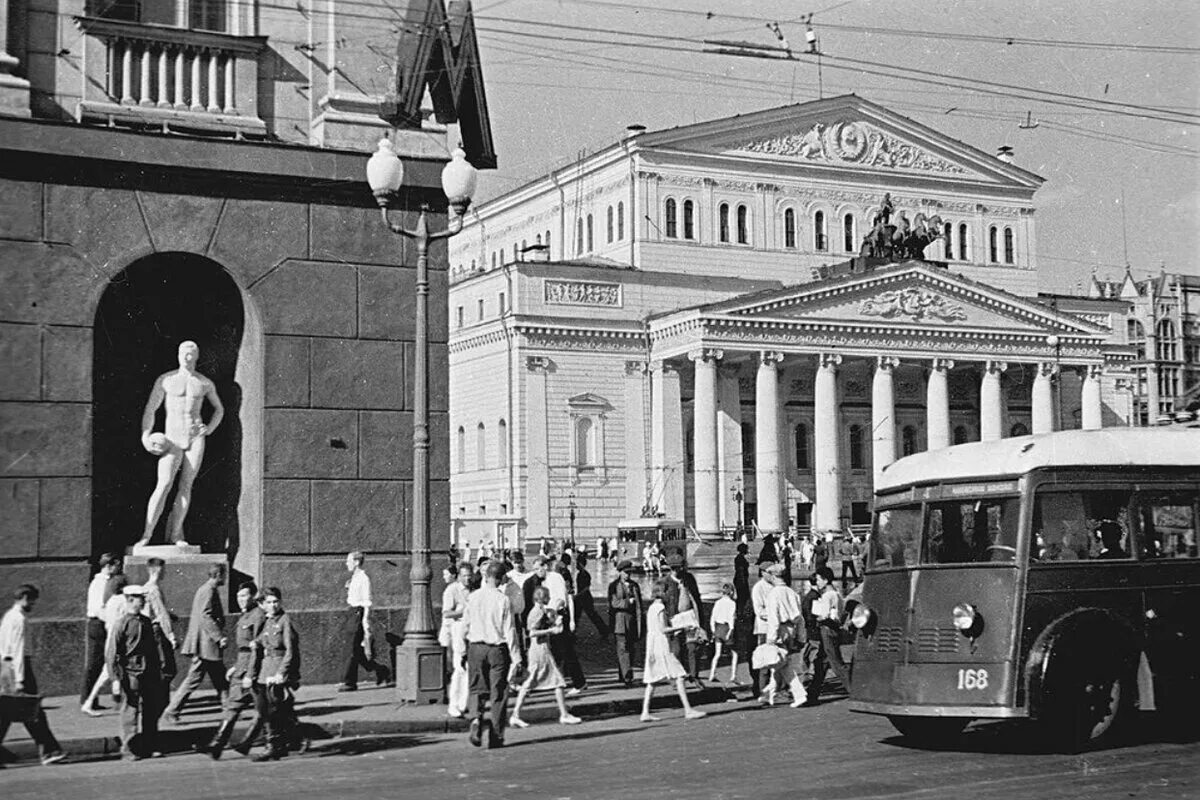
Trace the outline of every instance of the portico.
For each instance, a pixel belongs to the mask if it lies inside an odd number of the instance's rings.
[[[653,474],[661,477],[681,471],[662,459],[673,448],[657,444],[686,430],[691,416],[691,498],[697,532],[712,535],[735,521],[722,512],[723,485],[744,484],[761,532],[780,532],[795,518],[791,505],[811,503],[811,530],[839,534],[848,523],[848,497],[868,491],[873,478],[900,455],[970,440],[990,441],[1016,434],[1051,431],[1060,424],[1059,374],[1067,369],[1080,371],[1080,389],[1072,399],[1084,427],[1098,428],[1103,415],[1098,389],[1107,332],[1075,317],[964,279],[928,262],[909,262],[668,314],[651,322],[651,355],[667,374],[680,374],[673,391],[652,392]],[[719,454],[747,446],[747,421],[752,420],[752,456],[735,463]],[[722,391],[721,374],[730,375],[740,391]],[[726,416],[743,421],[736,433],[721,422]],[[683,488],[686,482],[659,478],[661,483]]]

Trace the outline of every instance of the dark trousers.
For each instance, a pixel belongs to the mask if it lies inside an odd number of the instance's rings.
[[[507,647],[503,645],[492,645],[471,641],[468,645],[467,655],[470,690],[476,701],[476,717],[482,722],[490,701],[490,721],[494,734],[502,738],[507,721],[508,677],[511,661]]]
[[[847,560],[843,559],[841,562],[841,580],[844,590],[846,586],[847,571],[856,583],[860,580],[853,560]]]
[[[273,753],[285,753],[287,749],[286,741],[293,718],[291,710],[291,694],[283,684],[269,684],[254,683],[252,687],[254,701],[259,720],[264,721],[266,726],[268,750]],[[252,742],[251,735],[248,733],[245,742]]]
[[[223,661],[203,659],[198,656],[193,656],[191,665],[181,684],[179,685],[165,710],[166,714],[170,715],[179,714],[191,693],[198,689],[206,675],[223,701],[228,689],[228,683],[226,677],[226,669]]]
[[[85,657],[84,681],[80,696],[81,703],[86,701],[104,666],[106,638],[106,629],[103,621],[97,618],[88,617],[86,621]]]
[[[619,675],[623,683],[631,684],[633,680],[633,667],[636,657],[636,648],[638,640],[636,633],[614,633]]]
[[[850,678],[849,669],[842,657],[840,646],[840,629],[831,625],[821,624],[820,629],[820,636],[824,653],[824,660],[840,679],[847,692],[850,688]]]
[[[61,752],[60,746],[49,727],[46,715],[40,704],[36,716],[31,720],[24,720],[23,723],[30,737],[38,745],[41,757]],[[24,661],[24,690],[26,694],[37,695],[38,691],[30,660],[27,656]],[[0,743],[4,740],[11,722],[5,718],[0,718]]]
[[[354,616],[354,626],[351,636],[351,647],[349,659],[343,678],[343,683],[349,686],[357,686],[359,667],[376,674],[377,681],[381,679],[386,668],[372,658],[367,657],[364,646],[364,634],[362,625],[365,609],[356,606]]]
[[[564,631],[563,633],[549,636],[549,645],[552,657],[566,678],[574,688],[583,689],[586,685],[586,680],[576,650],[574,632]]]
[[[151,754],[156,748],[158,743],[158,721],[161,711],[160,700],[163,695],[162,681],[156,678],[147,678],[141,675],[126,675],[121,682],[122,690],[121,721],[122,752],[135,752],[141,755]]]
[[[574,596],[577,621],[582,614],[587,616],[595,627],[600,636],[606,638],[608,635],[608,628],[602,617],[597,613],[594,603],[594,599],[590,593],[581,593]]]

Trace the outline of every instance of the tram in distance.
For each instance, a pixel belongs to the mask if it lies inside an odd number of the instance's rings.
[[[903,458],[887,467],[879,480],[862,602],[853,610],[851,624],[858,629],[850,702],[851,711],[885,715],[905,738],[932,743],[954,739],[972,719],[1036,719],[1052,746],[1072,752],[1115,739],[1139,711],[1156,711],[1194,722],[1200,715],[1200,561],[1196,540],[1200,521],[1200,429],[1115,428],[1092,431],[1069,431],[960,445]]]

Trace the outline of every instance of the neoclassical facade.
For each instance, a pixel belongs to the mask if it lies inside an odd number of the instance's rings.
[[[619,520],[649,511],[683,518],[704,534],[750,521],[766,532],[787,527],[836,532],[869,520],[873,476],[900,455],[961,441],[984,440],[1061,427],[1124,423],[1128,407],[1114,387],[1132,357],[1110,302],[1076,315],[1039,301],[1036,291],[1035,175],[853,95],[651,133],[634,131],[613,146],[478,207],[466,231],[451,243],[450,342],[451,518],[459,540],[610,536]],[[906,246],[859,258],[865,239],[881,240]]]

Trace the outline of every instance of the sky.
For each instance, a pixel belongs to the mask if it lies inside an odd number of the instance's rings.
[[[1114,0],[742,0],[473,0],[498,169],[481,174],[479,200],[502,194],[551,169],[613,144],[631,123],[659,129],[853,92],[987,152],[1005,144],[1014,147],[1017,164],[1047,179],[1035,196],[1041,292],[1084,292],[1089,276],[1120,279],[1127,264],[1137,278],[1167,270],[1200,276],[1200,4],[1190,0],[1121,3]],[[821,48],[821,70],[809,56],[779,61],[706,53],[705,39],[734,40],[780,46],[768,23],[775,22],[794,54],[805,50],[805,18],[809,13]]]

